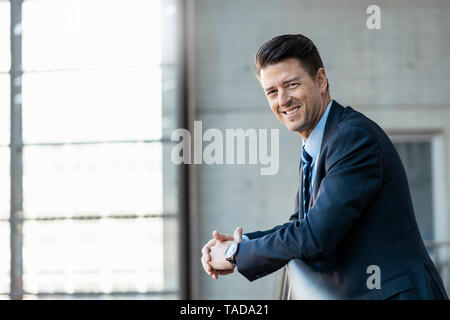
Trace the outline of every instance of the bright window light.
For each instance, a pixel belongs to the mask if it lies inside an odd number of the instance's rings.
[[[24,246],[23,250],[24,266],[24,290],[30,293],[47,292],[45,293],[62,292],[73,293],[78,291],[87,292],[142,292],[164,289],[163,270],[162,219],[146,219],[114,220],[108,219],[89,221],[63,221],[41,222],[26,222],[24,229]]]
[[[1,256],[0,263],[0,293],[8,293],[10,289],[10,240],[9,242],[10,233],[9,229],[10,227],[9,222],[0,221],[0,258]]]
[[[25,71],[36,70],[48,70],[88,68],[139,66],[159,65],[161,58],[161,0],[153,0],[36,0],[23,2],[23,67]]]
[[[24,149],[24,216],[28,218],[45,217],[56,217],[126,215],[137,215],[162,214],[162,143],[131,143],[127,144],[71,145],[54,147],[30,146]]]
[[[7,0],[3,2],[0,2],[0,49],[1,47],[0,54],[0,72],[9,72],[10,68],[10,25],[10,4]],[[0,98],[3,92],[0,89]]]
[[[10,78],[9,74],[4,74],[0,73],[0,144],[5,146],[9,144],[10,136]]]
[[[94,70],[90,70],[63,72],[25,73],[23,77],[23,138],[25,143],[50,142],[90,141],[119,140],[144,140],[161,138],[162,126],[161,103],[161,74],[160,67],[147,67],[145,68]]]

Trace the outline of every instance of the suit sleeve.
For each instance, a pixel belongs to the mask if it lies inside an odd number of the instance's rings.
[[[382,184],[382,156],[380,147],[374,136],[366,130],[358,127],[348,127],[340,130],[322,151],[325,157],[325,176],[321,181],[316,200],[307,215],[304,219],[285,224],[272,232],[261,237],[241,243],[236,259],[238,271],[251,281],[271,273],[282,267],[294,258],[313,263],[322,259],[333,251],[352,225],[364,211],[366,207],[374,198]]]

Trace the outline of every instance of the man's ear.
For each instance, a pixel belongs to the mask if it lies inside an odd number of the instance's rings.
[[[323,94],[326,90],[328,81],[325,69],[322,67],[318,69],[316,75],[316,80],[319,86],[321,94],[322,92]]]

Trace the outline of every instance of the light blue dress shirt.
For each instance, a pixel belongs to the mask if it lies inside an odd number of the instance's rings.
[[[305,148],[308,153],[313,159],[312,174],[311,179],[312,181],[310,189],[311,191],[313,186],[316,169],[316,163],[319,156],[324,132],[325,126],[328,116],[332,102],[332,100],[330,100],[329,104],[328,104],[324,113],[306,141],[303,139],[302,147],[305,144]],[[242,238],[244,242],[250,239],[247,236],[243,235]]]

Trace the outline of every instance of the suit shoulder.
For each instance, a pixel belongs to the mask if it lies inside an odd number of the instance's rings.
[[[382,139],[387,136],[383,129],[375,122],[360,112],[356,111],[352,107],[346,106],[338,125],[341,130],[345,129],[350,130],[352,128],[358,131],[362,130],[361,133],[364,132],[371,135],[378,140]]]
[[[380,127],[373,121],[361,113],[356,111],[350,107],[345,107],[338,122],[336,130],[333,131],[324,148],[332,153],[349,152],[361,148],[369,149],[376,153],[382,154],[382,146],[384,142],[388,137]]]

